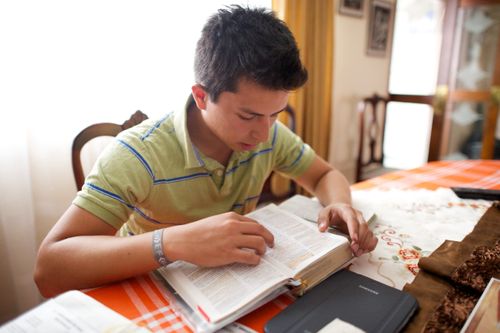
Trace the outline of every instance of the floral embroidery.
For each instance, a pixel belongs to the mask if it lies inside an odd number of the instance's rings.
[[[391,226],[387,226],[379,223],[374,229],[374,234],[389,247],[397,247],[397,250],[391,258],[379,257],[379,260],[392,260],[393,263],[399,264],[403,264],[406,269],[412,274],[416,276],[419,271],[418,264],[418,260],[423,256],[429,254],[429,251],[423,251],[419,246],[404,243],[412,238],[408,235],[404,234],[398,234],[396,230]]]
[[[412,249],[404,248],[405,249],[400,249],[398,254],[403,260],[418,259],[422,256],[420,254],[416,249]]]
[[[419,270],[418,264],[406,264],[406,268],[414,275],[416,276],[418,274]]]
[[[374,251],[360,257],[355,261],[350,269],[355,272],[369,276],[382,282],[400,289],[407,283],[411,282],[419,271],[418,264],[420,258],[427,256],[441,245],[445,239],[460,240],[472,230],[476,222],[491,204],[480,200],[460,200],[450,189],[438,189],[434,191],[424,190],[409,190],[391,189],[386,191],[376,190],[353,191],[353,202],[366,211],[376,212],[377,216],[376,222],[370,228],[379,241]]]

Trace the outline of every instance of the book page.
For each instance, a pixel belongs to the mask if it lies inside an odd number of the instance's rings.
[[[285,282],[289,277],[266,260],[262,259],[259,265],[255,266],[236,264],[213,268],[205,268],[181,261],[175,262],[158,270],[161,275],[165,278],[186,302],[208,322],[217,322],[237,311],[259,296],[263,296]]]
[[[177,314],[179,314],[182,318],[194,332],[203,333],[224,332],[257,333],[247,327],[242,328],[241,324],[234,321],[269,302],[276,298],[282,294],[287,292],[289,290],[285,286],[279,287],[257,302],[251,302],[240,311],[234,313],[219,321],[214,323],[206,321],[198,311],[193,310],[171,285],[160,275],[158,271],[154,271],[151,275],[159,289],[166,294],[171,306]]]
[[[314,225],[282,210],[273,204],[247,215],[265,226],[272,232],[275,238],[275,248],[268,248],[259,265],[255,266],[235,264],[214,268],[204,268],[182,261],[173,263],[157,270],[192,308],[198,311],[208,322],[217,322],[237,311],[253,300],[259,300],[278,286],[284,284],[300,270],[321,257],[321,256],[347,241],[345,237],[332,235],[327,233],[320,233]]]
[[[317,222],[319,213],[323,207],[320,202],[307,197],[302,195],[294,195],[294,196],[286,200],[279,205],[280,208],[294,214],[307,220],[311,222]]]
[[[145,328],[136,325],[131,321],[117,313],[90,297],[79,291],[69,291],[47,301],[0,327],[0,333],[47,332],[60,333],[85,332],[150,332]]]
[[[268,248],[264,258],[283,270],[290,276],[294,276],[301,270],[317,260],[333,249],[347,242],[346,237],[319,232],[316,226],[280,208],[272,204],[246,215],[258,221],[271,231],[275,239],[275,244],[274,248]]]
[[[280,208],[296,215],[308,221],[316,223],[318,219],[318,216],[322,208],[324,208],[319,201],[302,195],[296,195],[286,200],[279,205]],[[374,211],[365,207],[359,207],[354,201],[353,205],[357,210],[361,211],[364,218],[369,224],[370,221],[375,215]]]

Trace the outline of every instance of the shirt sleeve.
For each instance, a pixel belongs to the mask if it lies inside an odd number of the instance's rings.
[[[274,148],[276,152],[274,170],[291,178],[297,178],[309,168],[313,161],[316,155],[313,149],[309,145],[304,143],[301,138],[280,122],[276,121],[276,130]]]
[[[119,136],[114,142],[107,146],[96,162],[92,170],[88,176],[82,189],[72,203],[77,206],[90,212],[103,220],[118,230],[128,219],[130,215],[134,210],[137,204],[145,200],[150,192],[153,182],[151,169],[147,162],[147,151],[140,139],[128,138]]]

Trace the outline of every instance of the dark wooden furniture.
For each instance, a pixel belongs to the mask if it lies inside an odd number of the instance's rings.
[[[375,177],[391,171],[397,171],[395,169],[383,167],[384,159],[384,136],[387,108],[388,104],[392,102],[429,105],[433,110],[433,120],[432,131],[430,139],[428,161],[435,161],[438,157],[438,153],[439,143],[436,139],[440,136],[434,130],[440,127],[435,124],[442,120],[442,111],[446,102],[441,93],[437,91],[436,95],[416,95],[388,94],[383,96],[376,94],[362,99],[358,104],[359,130],[359,141],[357,162],[356,169],[356,182]]]
[[[373,96],[364,98],[358,103],[359,139],[358,151],[355,180],[357,182],[378,176],[392,170],[383,167],[384,155],[383,149],[385,125],[387,109],[389,98],[374,94]]]
[[[296,194],[297,192],[297,186],[295,182],[289,179],[281,179],[282,183],[285,188],[283,191],[278,193],[274,187],[274,181],[278,179],[277,177],[284,178],[275,172],[272,172],[265,182],[259,199],[259,204],[269,202],[278,203]],[[285,124],[295,133],[296,127],[296,121],[294,109],[288,104],[284,110],[287,117]]]
[[[77,191],[81,189],[84,183],[85,178],[81,162],[81,151],[84,145],[91,140],[97,137],[106,136],[110,136],[114,137],[124,130],[132,127],[149,118],[145,114],[140,111],[136,111],[130,118],[121,125],[113,123],[100,123],[91,125],[82,130],[75,138],[72,145],[72,162],[73,172],[77,188]]]

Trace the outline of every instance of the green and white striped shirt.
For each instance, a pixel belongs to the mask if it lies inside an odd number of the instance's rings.
[[[147,120],[141,124],[123,132],[102,153],[86,180],[85,185],[74,200],[74,204],[92,213],[120,231],[121,235],[129,235],[138,234],[174,224],[182,224],[229,211],[234,211],[243,215],[255,209],[261,191],[265,181],[273,170],[293,178],[300,176],[311,164],[315,155],[314,151],[284,125],[277,121],[271,128],[268,141],[260,144],[253,150],[233,153],[226,167],[214,160],[203,155],[192,143],[187,132],[186,117],[187,111],[171,113],[157,122]]]

